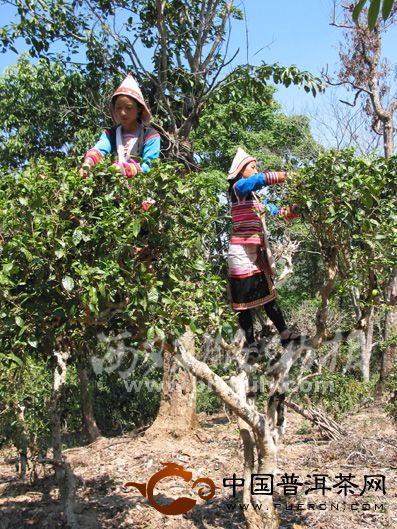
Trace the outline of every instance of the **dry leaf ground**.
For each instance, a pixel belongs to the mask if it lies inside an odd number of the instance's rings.
[[[186,437],[166,437],[149,433],[111,438],[102,438],[91,445],[67,450],[66,454],[78,481],[76,512],[81,529],[231,529],[244,528],[244,516],[239,506],[240,494],[233,500],[231,487],[223,487],[223,478],[242,477],[241,445],[235,421],[230,422],[224,414],[210,417],[201,416],[201,427]],[[280,450],[279,471],[274,483],[281,483],[281,476],[295,474],[298,481],[309,483],[297,488],[297,495],[284,496],[282,486],[275,486],[282,529],[340,529],[397,528],[397,437],[395,428],[380,409],[373,407],[346,418],[344,425],[350,434],[340,442],[325,442],[311,425],[293,413],[287,413],[288,425]],[[49,468],[43,470],[34,485],[17,480],[14,467],[15,451],[4,448],[0,454],[0,529],[22,529],[29,528],[52,529],[65,527],[58,491]],[[166,478],[155,488],[158,503],[168,503],[179,496],[187,496],[198,500],[196,506],[185,515],[167,516],[156,511],[136,489],[123,487],[126,481],[147,482],[153,474],[162,468],[161,462],[174,462],[193,472],[193,479],[204,476],[211,478],[218,487],[214,498],[207,502],[198,498],[197,491],[180,479]],[[354,475],[351,481],[358,485],[354,495],[337,494],[338,487],[322,496],[320,492],[305,494],[317,473],[330,476],[329,484],[335,484],[335,475]],[[359,492],[364,488],[365,476],[385,475],[386,494],[380,491],[371,490],[360,496]],[[375,505],[382,506],[382,510],[375,510]]]

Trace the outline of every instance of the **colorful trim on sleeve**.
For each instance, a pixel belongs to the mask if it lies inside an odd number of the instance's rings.
[[[140,164],[134,161],[130,161],[132,162],[122,162],[124,163],[114,162],[113,165],[115,166],[119,169],[120,173],[128,178],[134,177],[135,176],[141,172],[141,169]]]
[[[111,148],[109,132],[110,131],[104,130],[96,144],[86,153],[85,157],[85,161],[90,160],[93,165],[95,165],[105,156],[111,152]]]
[[[103,154],[98,150],[94,148],[91,148],[86,154],[83,162],[87,162],[94,166],[103,158]]]
[[[287,177],[287,173],[284,171],[277,172],[273,171],[265,171],[264,173],[265,185],[273,185],[281,183],[283,183]]]
[[[278,212],[277,216],[282,217],[286,220],[289,220],[297,218],[301,215],[293,211],[294,207],[294,205],[291,206],[289,206],[280,208],[279,212]]]

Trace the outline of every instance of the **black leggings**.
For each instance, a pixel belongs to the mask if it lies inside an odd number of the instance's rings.
[[[287,328],[282,311],[277,305],[275,300],[273,300],[263,306],[265,310],[267,315],[273,323],[277,329],[280,334],[283,331]],[[238,311],[238,317],[239,323],[245,334],[246,340],[248,344],[254,343],[254,335],[253,320],[251,310],[248,309],[243,311]]]

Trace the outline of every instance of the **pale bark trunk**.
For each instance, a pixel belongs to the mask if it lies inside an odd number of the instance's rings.
[[[176,357],[174,349],[169,346],[164,346],[163,371],[163,379],[162,384],[160,408],[156,419],[148,432],[152,433],[158,430],[164,430],[176,434],[192,430],[198,426],[198,422],[196,410],[196,379],[189,371],[185,370]]]
[[[391,114],[390,118],[384,122],[383,131],[383,136],[384,148],[385,158],[388,159],[394,154],[394,133],[393,118],[393,114]]]
[[[370,363],[372,354],[373,344],[374,320],[375,311],[372,305],[365,327],[366,327],[366,332],[363,330],[360,336],[361,348],[361,365],[362,377],[364,381],[368,382],[370,378]]]
[[[16,419],[18,424],[19,432],[19,436],[17,442],[17,447],[19,450],[20,461],[19,470],[20,476],[22,480],[26,480],[27,475],[28,457],[28,440],[29,438],[24,413],[25,407],[17,403],[15,407],[16,415]]]
[[[361,360],[360,365],[363,381],[369,381],[370,375],[370,364],[373,346],[373,339],[374,325],[375,311],[374,306],[371,306],[370,311],[366,310],[364,316],[359,303],[360,293],[357,288],[352,288],[352,293],[353,307],[355,311],[357,322],[361,321],[362,325],[362,329],[358,331],[358,336],[360,347],[360,358]],[[375,287],[373,275],[371,272],[370,277],[370,281],[371,289]]]
[[[316,313],[316,335],[313,337],[312,342],[315,348],[319,348],[325,337],[327,323],[329,304],[329,299],[336,281],[337,271],[337,247],[332,247],[329,261],[326,265],[327,280],[320,289],[321,300],[322,302]]]
[[[275,437],[269,427],[267,428],[262,436],[258,432],[254,431],[254,435],[256,442],[258,457],[257,474],[267,474],[276,477],[278,447],[275,441]],[[273,502],[273,497],[266,495],[261,501],[265,510],[260,512],[260,516],[262,521],[262,525],[258,525],[259,529],[279,529],[279,516]],[[247,529],[251,529],[250,525]]]
[[[70,354],[68,348],[63,348],[63,350],[54,352],[56,363],[54,370],[53,380],[52,395],[48,405],[49,418],[52,438],[52,443],[53,459],[61,464],[62,462],[62,449],[61,426],[60,418],[61,408],[60,406],[63,389],[66,381],[67,363]],[[56,466],[55,471],[57,482],[61,485],[65,477],[65,469],[61,466]]]
[[[386,316],[385,329],[385,339],[390,341],[382,355],[381,370],[378,388],[378,393],[382,394],[385,391],[387,379],[392,370],[397,364],[397,347],[396,343],[397,331],[397,306],[395,302],[397,295],[397,269],[394,269],[392,277],[387,290],[386,297],[387,302],[391,304],[391,306]]]
[[[71,529],[79,529],[79,524],[74,510],[76,482],[72,469],[66,459],[62,454],[62,447],[61,424],[60,418],[61,410],[61,401],[64,387],[66,383],[67,364],[70,354],[69,346],[63,343],[60,348],[61,350],[54,352],[56,363],[54,370],[52,393],[48,406],[49,419],[51,428],[53,459],[51,460],[44,459],[38,462],[45,463],[49,463],[55,467],[55,475],[65,507],[65,513],[66,525]]]
[[[90,382],[87,368],[80,360],[77,365],[80,393],[80,402],[84,429],[86,434],[91,442],[94,442],[101,434],[96,422],[94,414],[92,392],[90,386]]]
[[[231,378],[231,387],[227,384],[204,363],[197,360],[194,356],[194,339],[192,333],[187,331],[180,340],[180,352],[182,361],[195,376],[204,382],[237,414],[239,427],[244,449],[244,477],[243,500],[249,507],[244,513],[247,529],[279,529],[279,517],[273,502],[273,495],[260,495],[260,501],[262,508],[257,511],[253,506],[259,502],[251,493],[251,474],[266,474],[274,476],[276,472],[277,458],[277,415],[273,415],[273,411],[278,414],[278,406],[269,411],[270,421],[265,415],[258,413],[253,400],[247,401],[248,377],[246,372],[242,372]],[[257,456],[257,463],[255,466],[255,449]]]

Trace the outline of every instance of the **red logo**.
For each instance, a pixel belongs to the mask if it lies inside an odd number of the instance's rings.
[[[197,504],[196,500],[187,497],[183,497],[176,499],[171,503],[167,505],[159,505],[154,498],[154,488],[164,477],[177,477],[182,478],[185,482],[189,482],[192,478],[192,472],[185,470],[183,466],[170,462],[162,463],[164,468],[153,475],[147,483],[126,482],[124,486],[137,488],[142,495],[147,498],[150,504],[159,512],[166,515],[178,515],[186,513],[192,509]],[[200,483],[208,486],[210,490],[206,494],[204,486],[198,489],[198,496],[203,500],[208,501],[214,497],[216,488],[214,482],[209,478],[204,477],[195,480],[192,485],[192,490]]]

